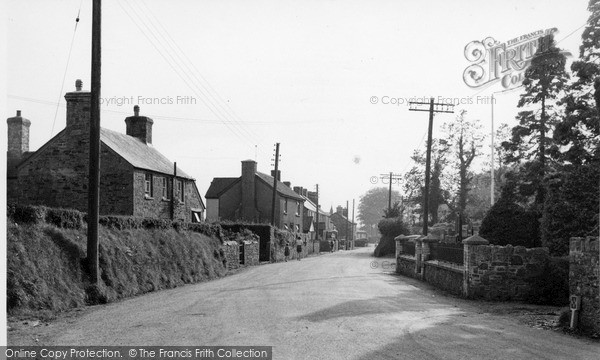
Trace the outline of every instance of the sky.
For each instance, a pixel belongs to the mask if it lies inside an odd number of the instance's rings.
[[[584,24],[588,17],[587,0],[423,1],[192,1],[122,0],[102,3],[102,127],[125,133],[124,118],[133,114],[133,105],[140,105],[141,114],[154,118],[152,145],[194,178],[203,197],[214,177],[240,177],[242,160],[255,159],[261,172],[271,173],[275,143],[280,142],[282,180],[313,190],[318,183],[324,210],[357,199],[373,186],[388,186],[376,177],[391,172],[402,174],[410,168],[413,149],[424,148],[428,121],[427,112],[408,111],[408,99],[447,101],[452,98],[464,103],[454,110],[466,109],[468,118],[481,120],[486,132],[491,131],[490,93],[497,92],[494,113],[495,128],[502,123],[514,125],[519,91],[503,93],[501,84],[475,89],[464,84],[463,71],[471,64],[465,57],[465,46],[472,41],[492,37],[501,43],[541,29],[557,28],[558,46],[577,55]],[[65,127],[65,92],[74,91],[75,79],[83,79],[84,90],[90,89],[91,45],[91,0],[9,0],[6,4],[6,118],[13,116],[18,109],[31,121],[30,150],[36,150]],[[441,135],[439,126],[457,115],[441,113],[434,117],[434,136]]]

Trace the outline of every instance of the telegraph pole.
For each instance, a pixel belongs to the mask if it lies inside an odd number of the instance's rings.
[[[171,183],[171,195],[170,193],[171,201],[171,220],[174,220],[175,216],[175,190],[177,174],[177,164],[178,163],[174,162],[173,177]],[[182,190],[183,192],[183,187]]]
[[[275,213],[276,213],[275,209],[276,199],[277,185],[278,179],[277,181],[278,171],[279,153],[279,149],[280,143],[276,143],[276,147],[274,171],[274,175],[272,199],[271,224],[272,226],[276,226],[275,223]]]
[[[352,235],[352,241],[354,245],[354,224],[355,216],[354,218],[355,212],[355,199],[353,199],[353,207],[352,218],[352,222],[351,227],[352,227],[351,231]],[[351,247],[354,248],[354,247],[355,246]]]
[[[320,241],[319,240],[319,186],[320,185],[316,184],[316,241]],[[315,246],[314,243],[315,241],[313,241],[313,254]]]
[[[390,172],[389,175],[389,185],[388,204],[388,212],[392,211],[391,210],[392,204],[392,184],[393,180],[399,180],[401,179],[401,175]],[[388,174],[380,174],[382,181],[383,179],[383,178],[388,176]]]
[[[87,262],[89,267],[90,279],[93,284],[97,284],[99,280],[98,256],[99,198],[100,166],[100,99],[101,77],[101,0],[93,0],[92,29],[92,49],[91,72],[91,99],[89,159],[88,190],[88,222],[87,245]]]
[[[349,238],[348,233],[349,235],[348,229],[349,221],[348,217],[349,213],[349,203],[347,200],[346,207],[346,222],[345,241],[345,250],[348,250],[348,242]]]
[[[427,147],[426,166],[425,183],[425,190],[423,208],[423,235],[427,237],[428,231],[429,200],[431,156],[433,121],[434,113],[438,112],[449,113],[454,113],[453,109],[454,105],[452,104],[435,103],[434,98],[430,98],[430,102],[410,102],[409,105],[410,106],[409,111],[429,111],[429,117],[428,138]],[[429,105],[429,109],[418,108],[421,105]]]

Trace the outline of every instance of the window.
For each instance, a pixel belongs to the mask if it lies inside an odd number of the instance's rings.
[[[154,197],[153,196],[153,178],[152,174],[148,173],[146,173],[145,176],[145,188],[144,186],[145,192],[145,197],[150,198]]]
[[[298,200],[296,203],[296,214],[294,215],[299,216],[300,216],[301,210],[301,204]]]
[[[179,199],[183,204],[184,200],[184,184],[183,180],[181,180],[177,182],[177,188],[179,196]]]
[[[197,223],[202,221],[202,213],[198,211],[192,211],[192,221],[193,223]]]
[[[283,213],[286,214],[287,214],[288,204],[288,199],[286,198],[284,198],[284,206]]]
[[[171,191],[171,179],[169,179],[165,177],[163,177],[162,180],[162,199],[164,200],[168,200],[170,199]]]
[[[285,230],[289,230],[289,228],[287,224],[283,224],[283,226]]]
[[[299,224],[296,224],[295,226],[295,230],[296,232],[300,232],[300,228]]]

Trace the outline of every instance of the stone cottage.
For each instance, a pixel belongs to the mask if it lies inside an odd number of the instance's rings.
[[[139,107],[135,106],[134,115],[126,118],[126,134],[101,128],[100,214],[173,219],[195,222],[202,221],[205,207],[193,178],[177,167],[152,145],[152,119],[139,114]],[[29,129],[31,122],[17,111],[17,116],[8,119],[7,188],[7,199],[9,203],[40,205],[61,208],[71,208],[87,212],[90,115],[91,92],[81,91],[81,80],[76,81],[76,91],[65,94],[67,105],[66,127],[35,152],[29,152]]]

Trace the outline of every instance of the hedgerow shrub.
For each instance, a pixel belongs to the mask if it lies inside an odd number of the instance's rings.
[[[569,298],[569,257],[554,257],[547,261],[542,272],[537,276],[526,279],[529,284],[529,291],[526,296],[526,301],[533,304],[548,305],[554,305],[559,306],[568,304]]]
[[[539,238],[539,222],[540,214],[534,210],[527,209],[516,203],[513,196],[514,189],[510,186],[505,186],[499,199],[490,209],[482,221],[481,226],[479,231],[479,235],[489,241],[491,244],[504,246],[509,244],[515,246],[535,247],[540,245]]]
[[[547,195],[545,199],[544,208],[541,225],[541,233],[543,245],[549,248],[551,254],[557,256],[567,255],[569,251],[569,238],[574,237],[580,237],[589,235],[598,231],[598,209],[599,193],[598,182],[600,178],[600,166],[583,165],[581,166],[566,166],[559,173],[548,179]]]
[[[382,235],[378,245],[374,252],[374,256],[379,257],[384,256],[390,254],[395,254],[396,249],[395,248],[396,244],[394,238],[399,235],[406,234],[404,235],[410,234],[410,230],[406,224],[399,218],[387,218],[381,220],[378,224],[379,231]]]

